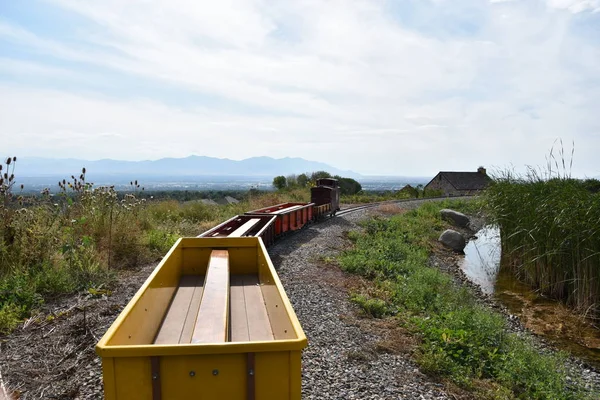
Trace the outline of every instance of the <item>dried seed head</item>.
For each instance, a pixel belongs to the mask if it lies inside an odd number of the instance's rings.
[[[12,161],[13,160],[9,157],[6,161],[6,164],[9,165],[10,165],[10,164]]]
[[[86,169],[84,166],[82,169],[82,173],[85,174],[86,173]]]
[[[20,187],[22,191],[24,188],[24,184],[21,184]]]
[[[66,181],[64,178],[62,181],[63,185],[67,184],[66,183]]]
[[[13,162],[16,162],[17,161],[17,157],[15,155],[13,158]]]

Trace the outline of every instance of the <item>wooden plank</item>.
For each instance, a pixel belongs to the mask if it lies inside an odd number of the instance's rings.
[[[259,219],[250,219],[245,223],[237,229],[227,236],[230,237],[241,237],[253,227],[261,220]]]
[[[197,286],[203,284],[203,281],[199,281],[199,276],[191,275],[183,275],[179,281],[178,288],[175,293],[154,341],[155,344],[175,344],[179,343],[190,305],[192,299]]]
[[[197,275],[197,284],[190,302],[187,312],[184,326],[183,327],[179,341],[179,343],[183,343],[187,344],[191,342],[192,337],[203,293],[203,286],[205,279],[205,275]]]
[[[262,341],[273,340],[273,335],[269,319],[259,283],[257,275],[253,274],[251,275],[232,275],[231,280],[231,307],[230,314],[231,334],[230,339],[232,342],[249,341]]]
[[[229,255],[227,250],[212,250],[204,284],[204,288],[197,319],[192,337],[192,343],[218,343],[227,341],[228,332],[229,294]]]
[[[300,208],[304,207],[304,205],[296,205],[298,206],[294,206],[275,211],[270,214],[282,214],[299,209]]]
[[[244,294],[243,275],[231,275],[230,282],[230,342],[240,342],[249,340],[248,324],[247,321],[246,306]]]
[[[273,340],[273,333],[259,282],[257,275],[244,275],[244,292],[246,307],[248,329],[250,341],[262,341]]]

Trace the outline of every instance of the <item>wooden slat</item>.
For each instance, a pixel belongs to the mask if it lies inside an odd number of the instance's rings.
[[[255,275],[232,275],[231,280],[231,315],[230,319],[231,329],[231,335],[230,339],[232,342],[249,341],[262,341],[273,340],[273,335],[269,319],[262,295],[261,288],[258,284],[258,277]]]
[[[197,319],[192,337],[192,343],[217,343],[227,341],[228,331],[227,319],[229,310],[228,302],[229,300],[229,255],[227,250],[212,250],[204,284],[204,288]]]
[[[191,275],[183,275],[180,280],[176,291],[169,308],[158,331],[158,333],[154,341],[155,344],[176,344],[180,342],[180,339],[188,313],[190,307],[190,303],[198,286],[200,286],[200,291],[203,283],[199,276]]]
[[[298,206],[294,206],[275,211],[270,214],[281,214],[286,213],[291,211],[296,210],[303,207],[303,205],[296,205]]]
[[[240,237],[242,236],[261,220],[259,219],[250,219],[245,223],[237,229],[228,235],[228,237]]]
[[[244,292],[248,325],[249,339],[251,341],[260,341],[273,340],[273,334],[270,323],[258,278],[256,275],[244,275]]]
[[[186,343],[186,344],[191,342],[194,329],[203,293],[203,286],[206,276],[202,275],[197,277],[197,284],[189,306],[179,342],[180,343]]]
[[[249,341],[249,336],[244,292],[243,275],[231,275],[230,282],[230,341],[235,342]]]

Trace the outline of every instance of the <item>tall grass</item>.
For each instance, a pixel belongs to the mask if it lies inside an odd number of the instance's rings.
[[[600,194],[589,191],[586,182],[570,178],[566,175],[550,177],[531,171],[523,177],[506,172],[495,179],[495,183],[487,190],[486,199],[491,220],[500,227],[502,247],[502,268],[508,268],[521,280],[531,285],[542,293],[563,301],[567,304],[591,316],[600,317]]]

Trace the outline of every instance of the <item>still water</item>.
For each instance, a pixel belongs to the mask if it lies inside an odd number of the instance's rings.
[[[483,292],[492,296],[507,307],[510,313],[518,316],[523,324],[532,331],[544,337],[558,348],[569,352],[579,357],[595,367],[600,369],[600,330],[589,320],[577,315],[559,302],[553,300],[540,295],[528,286],[516,280],[512,274],[500,269],[501,257],[500,237],[498,228],[493,226],[487,226],[476,233],[476,239],[471,240],[464,249],[465,255],[461,268],[470,280],[480,286]]]

